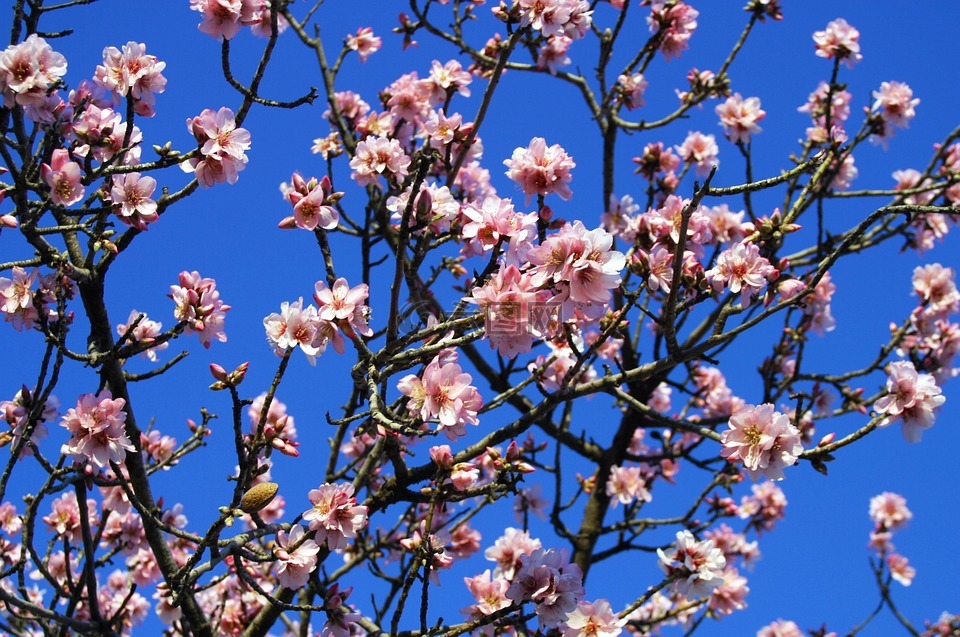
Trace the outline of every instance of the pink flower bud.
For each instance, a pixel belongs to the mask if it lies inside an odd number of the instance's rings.
[[[13,215],[9,214],[0,215],[0,224],[6,227],[11,228],[16,228],[18,225],[18,221]],[[1,194],[5,191],[0,191]]]
[[[221,366],[215,363],[210,363],[210,369],[211,373],[216,380],[225,381],[227,377],[227,373],[225,369]]]
[[[824,446],[829,444],[833,442],[836,437],[836,432],[830,432],[822,437],[819,442],[817,446]]]

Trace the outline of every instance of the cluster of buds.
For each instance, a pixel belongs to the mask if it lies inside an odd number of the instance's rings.
[[[210,385],[210,389],[214,391],[220,391],[232,387],[237,387],[242,383],[249,366],[249,362],[244,362],[231,372],[227,372],[223,367],[215,363],[210,363],[210,369],[211,373],[215,379],[214,383]]]

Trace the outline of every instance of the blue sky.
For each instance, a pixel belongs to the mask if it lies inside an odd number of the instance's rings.
[[[252,132],[251,162],[236,185],[203,190],[165,215],[119,260],[107,283],[112,321],[123,322],[133,307],[171,326],[173,305],[165,295],[182,269],[216,278],[224,300],[234,306],[227,318],[229,342],[204,350],[185,338],[160,355],[163,361],[184,347],[192,354],[170,374],[132,389],[138,419],[180,439],[186,438],[185,418],[198,418],[201,406],[221,415],[207,448],[159,478],[157,491],[184,504],[192,528],[199,528],[229,496],[231,486],[224,479],[233,469],[226,396],[208,393],[210,361],[229,367],[249,359],[252,368],[242,389],[253,395],[266,388],[278,362],[264,341],[262,319],[286,301],[309,296],[324,270],[314,239],[307,233],[277,230],[276,224],[290,212],[277,187],[295,171],[322,177],[326,167],[309,149],[313,138],[327,134],[322,100],[293,112],[254,108],[244,126]],[[790,471],[782,486],[790,503],[785,521],[760,541],[763,557],[750,577],[749,609],[719,623],[704,623],[699,635],[748,635],[780,616],[812,629],[825,621],[832,630],[845,632],[872,610],[878,598],[867,563],[868,500],[880,491],[897,491],[906,497],[915,519],[894,541],[919,572],[910,589],[894,585],[896,602],[914,623],[960,609],[951,574],[960,570],[960,553],[951,549],[960,527],[960,491],[954,469],[959,395],[956,382],[945,386],[947,403],[921,444],[908,446],[894,427],[842,451],[825,479],[805,465]],[[852,71],[841,71],[853,98],[851,121],[856,122],[882,80],[906,81],[921,101],[909,130],[899,130],[887,149],[866,146],[857,154],[858,188],[891,188],[893,170],[924,167],[935,143],[956,126],[959,89],[950,76],[960,6],[948,0],[929,0],[922,11],[907,11],[901,1],[785,2],[783,22],[760,24],[730,73],[735,91],[760,98],[767,115],[753,144],[756,176],[770,176],[791,165],[787,156],[798,148],[809,118],[796,110],[821,80],[828,79],[832,63],[814,56],[811,34],[838,16],[860,29],[864,60]],[[235,107],[240,101],[219,75],[219,44],[195,29],[199,19],[186,2],[105,1],[50,17],[44,29],[74,28],[75,36],[52,44],[69,59],[68,83],[91,76],[104,47],[138,40],[167,65],[168,90],[158,98],[156,118],[140,122],[148,157],[150,145],[172,141],[175,148],[188,149],[191,139],[183,122],[206,108]],[[571,88],[545,77],[507,73],[483,130],[484,161],[503,196],[514,187],[502,174],[501,161],[536,135],[561,145],[576,159],[572,201],[555,207],[560,215],[596,227],[602,207],[597,130]],[[910,277],[915,265],[935,261],[958,268],[957,236],[922,257],[890,249],[850,259],[834,271],[836,331],[811,343],[808,362],[823,371],[839,371],[868,359],[887,338],[889,322],[901,320],[912,308]],[[320,481],[315,458],[324,458],[328,429],[322,414],[336,412],[350,384],[349,359],[328,351],[314,369],[297,355],[278,395],[296,419],[304,456],[277,460],[274,472],[293,516],[307,507],[305,493]],[[433,58],[445,62],[457,52],[420,35],[420,46],[401,53],[400,37],[388,32],[407,3],[376,0],[366,3],[327,0],[320,13],[329,50],[359,26],[372,26],[385,45],[365,66],[348,58],[336,87],[359,92],[373,105],[377,91],[410,69],[425,75]],[[700,0],[700,27],[681,60],[653,62],[643,117],[650,119],[673,110],[674,89],[690,67],[716,68],[747,18],[739,1]],[[650,140],[679,145],[689,129],[721,135],[712,104],[672,128],[621,139],[616,193],[641,195],[643,186],[629,162]],[[278,100],[294,99],[321,82],[314,62],[289,33],[282,37],[263,94]],[[616,607],[658,577],[654,555],[640,554],[593,571],[587,583],[588,598],[608,596]],[[721,364],[734,391],[749,402],[760,387],[755,370],[776,332],[762,331],[723,353]],[[441,576],[443,585],[435,596],[449,621],[470,601],[459,578],[488,568],[478,555],[461,568]],[[0,331],[0,359],[29,361],[40,345],[36,336],[7,329]],[[97,385],[92,371],[73,366],[57,392],[65,407]],[[721,166],[714,185],[741,183],[742,161],[733,145],[721,140]],[[261,42],[243,32],[234,42],[235,73],[248,76]],[[657,512],[682,510],[695,486],[682,481],[675,491],[658,488]],[[872,210],[874,202],[836,204],[827,214],[842,229]],[[358,281],[357,247],[336,239],[334,249],[340,275]],[[601,441],[614,415],[598,405],[583,416]],[[10,370],[0,376],[0,393],[11,396],[29,378]],[[589,74],[590,46],[575,42],[570,55]],[[887,613],[861,634],[897,634]],[[188,178],[175,170],[157,176],[161,186],[179,187]],[[846,431],[859,425],[856,419],[820,424],[819,431]],[[462,114],[473,113],[484,83],[473,82],[474,97],[459,104]],[[24,248],[3,235],[3,258],[19,256]],[[614,12],[605,4],[597,10],[597,22],[608,25]],[[361,209],[360,191],[349,189],[345,205]],[[375,322],[386,320],[386,305],[374,298]],[[497,538],[493,524],[483,528],[485,547]],[[67,436],[54,425],[49,443],[60,444]],[[645,24],[634,22],[636,43],[646,38]],[[757,200],[769,213],[780,195]],[[341,159],[336,177],[346,184],[347,168]],[[84,335],[78,325],[73,346],[82,350]],[[640,588],[624,591],[624,573]],[[866,385],[869,394],[883,382],[876,376]],[[132,361],[133,370],[149,369],[147,361]],[[475,28],[475,43],[489,35]],[[31,489],[25,473],[20,492]]]

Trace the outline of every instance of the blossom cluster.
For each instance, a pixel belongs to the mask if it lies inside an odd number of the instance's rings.
[[[202,277],[197,271],[190,272],[184,271],[179,274],[179,285],[171,285],[169,297],[175,302],[174,317],[185,324],[184,330],[188,333],[196,333],[204,347],[208,348],[214,339],[224,342],[228,339],[224,330],[225,315],[231,308],[222,301],[214,279]]]
[[[218,183],[237,183],[238,173],[244,169],[248,161],[245,151],[250,149],[250,132],[243,128],[237,127],[235,116],[232,110],[224,106],[216,111],[207,108],[197,116],[187,120],[187,129],[195,138],[199,146],[199,157],[193,157],[180,164],[185,173],[194,173],[201,187],[211,187]]]
[[[113,399],[110,390],[104,390],[97,394],[84,394],[78,400],[76,407],[70,408],[63,417],[61,423],[72,436],[63,446],[63,453],[72,455],[77,462],[89,462],[99,470],[106,468],[112,463],[122,464],[128,452],[132,452],[136,450],[126,433],[125,424],[127,413],[123,410],[127,402],[122,398]]]
[[[892,542],[892,534],[903,529],[908,521],[912,518],[912,512],[907,508],[906,501],[900,494],[889,492],[884,492],[872,498],[869,504],[869,515],[874,523],[874,527],[870,534],[869,546],[877,552],[878,556],[882,559],[892,578],[903,586],[910,586],[916,574],[915,570],[910,564],[908,559],[897,552]]]
[[[344,333],[350,339],[372,336],[373,332],[368,323],[370,308],[364,303],[369,295],[367,284],[362,284],[351,287],[342,276],[330,287],[323,281],[316,282],[314,296],[317,306],[308,305],[304,308],[302,297],[294,302],[282,302],[280,313],[272,313],[263,319],[268,341],[278,356],[282,356],[291,349],[299,347],[311,364],[315,364],[316,356],[322,354],[330,344],[339,354],[345,351]]]
[[[476,387],[470,384],[472,380],[471,375],[463,372],[457,361],[458,357],[455,349],[445,349],[427,365],[420,376],[414,374],[406,375],[398,381],[398,390],[408,398],[406,407],[409,413],[425,422],[439,420],[438,428],[452,441],[466,434],[466,424],[475,425],[479,423],[477,416],[483,401]]]

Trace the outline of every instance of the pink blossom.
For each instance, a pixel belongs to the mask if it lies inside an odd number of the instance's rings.
[[[408,411],[426,421],[435,419],[439,420],[439,428],[451,441],[466,434],[465,424],[478,424],[477,414],[482,406],[482,400],[476,388],[470,384],[472,379],[470,374],[464,373],[455,359],[443,361],[439,355],[427,365],[422,374],[422,380],[415,375],[408,375],[399,380],[398,389],[409,398],[407,405]]]
[[[161,73],[166,66],[166,62],[161,62],[154,56],[146,54],[146,45],[131,40],[120,51],[114,47],[106,47],[103,52],[103,65],[97,67],[93,80],[95,84],[113,93],[115,104],[120,104],[120,98],[129,95],[134,99],[134,109],[137,114],[147,117],[154,116],[155,94],[164,92],[167,80]]]
[[[432,142],[436,145],[442,147],[451,143],[454,139],[456,131],[461,127],[462,121],[462,117],[459,113],[455,113],[448,117],[445,114],[443,108],[438,111],[431,111],[429,118],[424,123],[424,130],[430,137]]]
[[[739,518],[750,520],[750,525],[760,530],[772,530],[777,522],[785,516],[785,510],[788,503],[781,489],[772,482],[764,482],[752,486],[752,495],[742,497],[739,509]]]
[[[542,547],[539,539],[531,538],[528,531],[509,527],[504,530],[504,535],[497,539],[494,545],[486,550],[484,554],[486,559],[497,563],[494,572],[495,576],[510,581],[514,579],[520,564],[521,556],[530,554]]]
[[[647,488],[647,482],[640,467],[627,467],[613,466],[610,470],[610,474],[606,484],[606,494],[610,496],[616,496],[611,498],[611,506],[615,508],[618,503],[629,505],[638,499],[648,502],[652,501],[652,497]]]
[[[371,27],[361,27],[355,35],[349,35],[347,38],[347,47],[352,50],[357,52],[361,62],[365,63],[370,56],[381,48],[382,42],[381,38],[374,35]]]
[[[853,96],[846,90],[831,89],[827,82],[821,81],[816,90],[808,96],[807,103],[798,108],[798,112],[807,112],[813,120],[814,126],[806,130],[807,138],[813,142],[822,143],[836,137],[850,113],[850,103]],[[831,130],[826,129],[828,106]],[[833,99],[829,105],[825,102],[831,94]]]
[[[31,391],[24,385],[14,396],[11,400],[0,401],[0,418],[10,426],[11,430],[8,435],[12,436],[10,441],[12,448],[16,448],[21,442],[24,436],[29,433],[29,441],[36,445],[48,435],[46,424],[59,416],[59,399],[52,394],[48,395],[42,408],[36,420],[31,422],[30,414],[37,399],[36,391]],[[33,451],[29,445],[24,445],[20,452],[19,458],[33,455]]]
[[[687,164],[696,165],[695,175],[702,177],[706,176],[712,168],[719,165],[718,155],[719,151],[714,135],[706,135],[698,131],[689,132],[682,145],[676,147],[678,154]]]
[[[591,12],[587,3],[582,0],[518,0],[517,5],[520,12],[521,24],[542,32],[545,37],[561,35],[574,39],[582,38],[589,29],[591,22]]]
[[[304,539],[305,533],[303,527],[298,524],[292,527],[289,535],[282,529],[277,532],[276,542],[277,546],[273,551],[274,555],[277,559],[277,580],[281,587],[297,590],[306,585],[310,575],[316,568],[319,546],[311,539]]]
[[[140,173],[134,172],[114,176],[110,196],[111,201],[119,207],[117,214],[121,221],[142,230],[147,230],[147,224],[158,221],[157,203],[151,198],[156,188],[156,180],[148,176],[141,177]]]
[[[502,199],[493,194],[483,199],[482,204],[475,202],[464,205],[461,209],[461,236],[467,242],[462,249],[464,256],[481,255],[490,251],[499,244],[507,243],[505,258],[506,264],[520,267],[526,260],[526,256],[536,237],[537,214],[533,212],[526,214],[515,212],[511,199]]]
[[[803,633],[795,622],[779,619],[778,620],[760,629],[757,633],[757,637],[804,637]]]
[[[469,97],[471,93],[468,86],[472,81],[471,75],[465,71],[458,60],[452,59],[443,64],[436,60],[432,61],[431,70],[427,78],[422,81],[421,88],[429,98],[432,103],[438,105],[443,103],[456,92],[465,97]]]
[[[749,591],[746,578],[742,577],[736,569],[728,565],[721,573],[723,582],[711,591],[708,606],[711,610],[721,616],[729,615],[738,610],[743,610],[747,606],[745,598]]]
[[[298,347],[303,351],[311,365],[316,365],[316,356],[322,354],[331,340],[338,353],[342,353],[344,349],[342,338],[332,323],[319,318],[316,307],[309,305],[304,309],[302,298],[293,303],[285,302],[281,303],[281,313],[273,313],[264,318],[263,322],[268,342],[273,347],[275,355],[282,356],[290,349]]]
[[[932,375],[918,373],[910,360],[891,363],[888,367],[887,394],[875,402],[874,408],[878,413],[886,415],[880,426],[886,426],[902,419],[902,434],[908,442],[920,442],[924,430],[933,426],[935,418],[934,410],[943,404],[946,400]]]
[[[484,615],[489,615],[510,606],[511,602],[506,596],[506,592],[510,585],[509,581],[501,577],[492,577],[491,572],[488,568],[482,574],[471,577],[465,577],[464,581],[468,589],[476,600],[476,604],[470,606],[462,610],[464,614],[471,615],[475,614]]]
[[[651,34],[662,33],[659,49],[666,59],[677,58],[688,48],[688,43],[698,25],[697,20],[699,12],[689,5],[681,1],[670,3],[657,0],[651,4],[651,12],[647,19]]]
[[[501,355],[511,358],[530,351],[535,340],[541,337],[544,326],[537,321],[532,311],[536,304],[547,299],[543,293],[538,292],[528,273],[523,273],[514,265],[504,266],[481,287],[475,287],[469,297],[465,297],[466,301],[480,306],[485,318],[485,334],[490,341],[491,347],[496,348]]]
[[[955,273],[953,268],[945,267],[938,263],[918,267],[914,269],[912,282],[914,291],[924,307],[923,312],[925,318],[942,317],[960,311],[960,295],[955,282]]]
[[[565,225],[558,234],[548,237],[542,244],[531,249],[527,254],[528,261],[534,266],[531,272],[531,281],[535,286],[552,285],[562,292],[568,292],[570,302],[580,304],[596,304],[601,306],[611,300],[611,291],[621,283],[620,271],[625,267],[625,258],[623,254],[612,249],[613,237],[601,228],[588,231],[578,219],[573,225]]]
[[[733,414],[729,420],[729,430],[722,432],[721,441],[724,446],[721,452],[722,456],[732,462],[738,461],[742,462],[749,476],[756,481],[762,474],[773,480],[782,480],[784,467],[794,465],[803,450],[800,440],[800,433],[790,422],[787,416],[775,410],[772,404],[767,403],[759,406],[746,405]]]
[[[201,343],[208,348],[214,339],[224,342],[228,339],[223,329],[226,313],[231,307],[223,303],[216,288],[216,281],[210,278],[204,278],[196,271],[190,272],[184,271],[179,274],[179,285],[173,285],[168,296],[176,302],[174,314],[177,321],[185,322],[185,332],[190,333],[197,333]]]
[[[692,598],[706,597],[714,589],[723,583],[723,570],[726,565],[726,561],[721,550],[710,540],[697,541],[690,531],[684,530],[676,533],[676,547],[665,551],[661,548],[657,550],[660,568],[669,576],[676,577],[675,584],[676,590],[685,597]]]
[[[907,84],[895,81],[882,82],[879,90],[872,93],[875,100],[871,110],[877,113],[882,123],[882,129],[878,134],[881,141],[893,135],[893,128],[906,128],[915,115],[915,106],[921,101],[913,96],[912,90]]]
[[[479,470],[473,463],[457,463],[452,469],[450,477],[450,481],[457,491],[464,491],[476,485],[479,479]]]
[[[298,173],[294,173],[291,179],[291,184],[281,183],[281,190],[286,200],[294,206],[293,225],[299,228],[312,231],[319,227],[326,230],[335,229],[339,223],[339,213],[334,204],[335,200],[331,180],[326,176],[319,180],[312,178],[305,180]],[[281,222],[281,227],[288,227],[289,218]]]
[[[892,492],[884,492],[870,499],[869,508],[869,515],[878,528],[889,531],[901,530],[912,517],[912,513],[907,507],[905,497]]]
[[[69,150],[60,148],[53,151],[50,164],[41,164],[41,176],[50,188],[50,198],[53,203],[62,206],[70,206],[80,201],[84,197],[85,189],[81,181],[81,168],[79,164],[70,160]]]
[[[219,40],[230,40],[237,34],[242,26],[256,23],[262,20],[261,12],[263,4],[262,0],[190,0],[192,10],[200,12],[204,19],[198,26],[199,30]]]
[[[352,337],[351,332],[370,337],[374,333],[367,323],[371,310],[365,303],[369,295],[369,289],[365,282],[351,288],[344,277],[340,277],[335,281],[332,288],[328,288],[325,282],[319,280],[315,285],[314,299],[318,305],[318,315],[320,319],[339,325]]]
[[[201,187],[210,187],[218,183],[237,183],[238,173],[246,167],[248,158],[245,152],[251,145],[249,132],[243,128],[237,128],[233,111],[225,106],[217,111],[206,109],[199,115],[187,120],[187,127],[197,140],[202,159],[194,157],[179,165],[184,172],[195,173]]]
[[[116,328],[118,336],[123,336],[130,332],[127,338],[129,343],[141,346],[147,346],[142,354],[152,362],[157,362],[157,353],[168,348],[169,343],[165,342],[154,345],[162,330],[162,324],[150,319],[144,314],[131,332],[130,327],[142,314],[134,309],[130,314],[126,323],[118,324]]]
[[[511,158],[503,162],[508,168],[506,175],[518,184],[529,200],[530,195],[546,195],[555,193],[565,200],[569,200],[573,194],[568,185],[572,178],[571,170],[576,165],[563,148],[557,144],[547,147],[544,138],[534,137],[527,148],[519,147],[515,149]]]
[[[608,601],[603,598],[592,603],[580,601],[577,606],[568,616],[561,627],[563,637],[615,637],[620,634],[627,620],[619,618],[613,611]]]
[[[109,390],[103,390],[98,395],[84,394],[78,399],[77,406],[68,410],[60,423],[71,433],[71,438],[63,445],[62,452],[73,455],[75,459],[81,462],[89,461],[99,469],[107,467],[112,463],[120,464],[124,461],[126,452],[135,450],[125,431],[126,413],[124,409],[126,402],[123,398],[113,399]]]
[[[384,137],[368,137],[357,144],[356,152],[350,163],[350,167],[354,172],[350,175],[359,185],[364,186],[376,183],[378,176],[384,174],[389,178],[397,182],[407,175],[407,169],[410,164],[411,160],[404,152],[398,140]]]
[[[308,493],[308,497],[313,506],[302,514],[304,520],[308,522],[310,530],[315,532],[316,540],[321,543],[326,542],[329,548],[333,550],[347,548],[349,539],[354,537],[367,523],[367,506],[357,505],[352,484],[324,484]]]
[[[554,628],[567,619],[570,613],[574,611],[584,592],[582,584],[582,573],[577,565],[569,562],[566,551],[536,549],[532,553],[520,555],[520,565],[506,594],[508,598],[516,602],[532,601],[542,626]]]
[[[816,55],[828,59],[836,58],[843,61],[849,69],[862,59],[859,41],[860,34],[858,30],[850,25],[841,17],[827,24],[826,30],[814,32],[813,37],[816,48]]]
[[[539,49],[536,66],[538,69],[545,70],[552,75],[556,75],[558,69],[571,63],[571,59],[567,55],[569,48],[572,43],[571,39],[562,35],[556,35],[550,37]]]
[[[897,553],[892,553],[886,556],[886,562],[891,577],[900,584],[907,587],[910,586],[916,574],[916,570],[910,565],[907,558]]]
[[[761,293],[768,281],[776,278],[778,272],[767,259],[761,256],[757,245],[751,242],[739,242],[720,253],[713,268],[704,273],[716,292],[720,292],[725,288],[735,294],[739,293],[741,306],[745,308],[750,304],[753,296]]]
[[[756,96],[743,99],[740,93],[735,93],[723,103],[717,106],[715,111],[720,118],[720,122],[724,129],[725,134],[730,141],[737,143],[749,143],[751,135],[758,133],[762,130],[757,123],[764,118],[766,114],[760,107],[760,100]]]
[[[34,33],[21,43],[8,46],[0,55],[0,91],[3,97],[3,105],[7,108],[13,108],[14,104],[22,106],[39,105],[47,99],[47,92],[66,74],[67,66],[66,58],[52,49],[43,38]]]
[[[804,299],[805,305],[804,314],[810,317],[810,328],[816,333],[821,336],[835,328],[836,322],[831,312],[830,302],[836,289],[829,272],[826,272],[816,285],[813,292]]]
[[[629,75],[620,75],[617,81],[618,87],[621,93],[624,105],[630,110],[636,109],[645,106],[644,93],[649,84],[641,73],[636,73]]]
[[[618,199],[615,194],[611,193],[608,205],[607,210],[601,214],[601,222],[603,229],[615,236],[622,236],[628,240],[626,234],[630,226],[635,213],[639,211],[640,207],[634,200],[631,195],[625,195]]]

